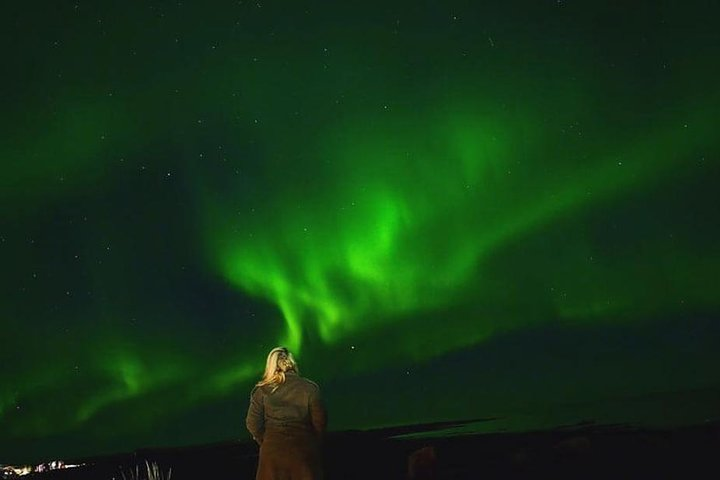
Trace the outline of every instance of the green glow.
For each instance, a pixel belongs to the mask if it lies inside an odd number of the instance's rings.
[[[115,386],[104,391],[103,394],[95,397],[81,407],[77,415],[78,421],[83,422],[88,420],[100,410],[111,404],[120,402],[147,393],[148,390],[160,388],[169,382],[176,381],[182,378],[184,369],[179,363],[163,361],[157,358],[153,359],[153,365],[146,364],[133,354],[128,352],[119,352],[106,360],[105,367],[108,371],[104,374],[109,378],[117,380]]]
[[[528,2],[523,6],[442,4],[388,6],[335,2],[318,11],[293,3],[255,5],[242,2],[215,9],[181,3],[150,9],[107,4],[35,9],[19,5],[5,33],[18,44],[5,60],[8,72],[27,72],[2,78],[5,93],[0,184],[0,332],[0,455],[118,452],[150,445],[199,443],[238,437],[247,391],[261,374],[267,349],[281,343],[292,348],[310,377],[333,386],[328,393],[342,428],[483,415],[518,398],[582,396],[570,366],[583,365],[593,372],[583,394],[609,397],[688,388],[716,383],[717,346],[692,330],[717,317],[720,304],[717,198],[718,157],[717,116],[720,107],[717,15],[665,2],[652,14],[636,6]],[[572,362],[549,355],[533,359],[547,368],[530,375],[524,352],[512,349],[529,331],[540,346],[564,334],[631,332],[637,343],[596,365],[593,355],[615,346],[588,342],[588,353],[576,352]],[[373,388],[387,380],[401,386],[386,406],[358,421],[356,403],[374,405]],[[461,388],[478,401],[465,411],[442,396],[445,388]],[[659,332],[669,321],[688,326],[682,341],[665,340]],[[436,366],[473,370],[483,381],[469,385]],[[615,35],[597,35],[604,20],[612,19]],[[435,374],[420,388],[415,369]],[[657,351],[642,350],[646,340],[659,337]],[[490,354],[499,344],[509,351],[504,357]],[[338,29],[337,18],[353,18],[352,24]],[[655,359],[674,364],[665,372]]]
[[[488,120],[473,122],[461,114],[444,121],[422,116],[429,127],[404,128],[411,122],[407,116],[393,119],[374,129],[382,134],[342,132],[343,144],[334,143],[326,158],[336,173],[336,182],[316,190],[303,199],[291,198],[250,228],[253,236],[227,234],[218,245],[211,243],[221,270],[233,284],[275,303],[282,313],[288,329],[280,342],[300,350],[304,330],[316,330],[326,343],[334,343],[359,331],[377,328],[377,321],[392,322],[396,316],[450,305],[470,280],[483,289],[482,260],[502,248],[562,218],[622,196],[628,189],[649,188],[673,172],[672,168],[693,152],[708,132],[690,135],[677,123],[654,131],[615,151],[601,152],[579,164],[557,158],[547,170],[542,159],[532,156],[534,144],[526,145],[523,152],[510,152],[511,133],[523,130],[521,125]],[[606,318],[602,313],[631,313],[635,308],[631,290],[623,301],[589,298],[582,303],[560,301],[558,315],[563,318]],[[521,319],[511,326],[496,318],[480,318],[475,326],[480,335],[465,331],[459,339],[445,335],[437,339],[434,355],[487,337],[488,332],[529,323]],[[521,162],[523,168],[537,174],[516,179],[511,171]],[[697,130],[711,123],[697,114],[689,117]]]

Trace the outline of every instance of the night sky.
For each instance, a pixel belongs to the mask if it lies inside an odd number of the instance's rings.
[[[0,160],[0,462],[11,463],[248,438],[243,424],[251,386],[262,373],[266,353],[277,344],[292,348],[304,374],[322,384],[333,430],[499,416],[486,430],[543,428],[583,419],[653,425],[694,423],[720,417],[707,392],[720,387],[720,134],[720,39],[718,2],[529,0],[524,2],[434,1],[184,1],[178,2],[28,1],[3,4]]]

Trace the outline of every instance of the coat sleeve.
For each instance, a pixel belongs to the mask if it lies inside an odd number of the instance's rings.
[[[319,388],[316,384],[309,398],[309,408],[312,426],[318,436],[322,436],[325,432],[327,427],[327,412]]]
[[[250,402],[246,418],[246,426],[253,438],[258,444],[262,444],[264,431],[264,409],[262,393],[258,387],[255,387],[251,394]]]

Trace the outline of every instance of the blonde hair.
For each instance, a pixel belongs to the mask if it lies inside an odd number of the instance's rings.
[[[285,373],[290,371],[298,373],[297,363],[287,348],[283,347],[276,347],[270,351],[267,357],[265,371],[262,379],[256,385],[261,386],[268,385],[272,386],[274,391],[287,380]]]

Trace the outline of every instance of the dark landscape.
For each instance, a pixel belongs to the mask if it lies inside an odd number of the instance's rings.
[[[517,433],[472,434],[427,438],[401,438],[407,434],[461,426],[464,422],[423,425],[367,431],[332,432],[326,439],[326,471],[328,479],[477,479],[546,478],[610,479],[621,478],[719,478],[718,455],[720,448],[720,422],[715,421],[702,425],[670,429],[643,429],[626,425],[604,425],[582,424],[544,431]],[[247,442],[226,442],[210,445],[169,449],[142,449],[132,453],[82,460],[89,463],[79,468],[30,475],[22,478],[95,480],[121,478],[120,472],[130,470],[134,464],[157,463],[165,472],[172,468],[172,478],[177,480],[192,479],[234,480],[254,478],[257,459],[257,447]]]

